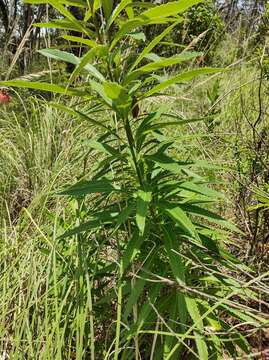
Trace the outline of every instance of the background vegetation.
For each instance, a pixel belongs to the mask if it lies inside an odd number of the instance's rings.
[[[0,0],[0,27],[1,47],[0,74],[2,91],[7,90],[12,98],[10,102],[0,104],[0,264],[1,270],[0,359],[267,359],[269,352],[268,310],[269,172],[269,124],[268,101],[269,64],[268,51],[269,11],[266,1],[139,1],[134,4],[130,1],[49,1],[7,2]]]

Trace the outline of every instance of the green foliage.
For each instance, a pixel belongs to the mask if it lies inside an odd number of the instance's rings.
[[[259,26],[258,33],[256,37],[259,43],[259,45],[266,43],[266,40],[268,36],[269,32],[269,8],[268,4],[265,4],[265,10],[263,14],[262,15],[260,23],[259,21]]]
[[[165,68],[192,58],[198,54],[185,52],[165,59],[151,53],[163,38],[163,33],[154,39],[139,53],[131,33],[143,30],[148,25],[166,24],[166,36],[180,19],[181,13],[200,1],[194,0],[180,0],[144,8],[144,2],[121,1],[115,9],[101,1],[78,2],[85,12],[83,21],[76,20],[68,9],[69,2],[50,0],[50,4],[62,14],[61,24],[65,29],[84,34],[71,39],[78,43],[90,40],[88,51],[80,58],[58,50],[46,49],[41,52],[49,58],[70,62],[76,66],[67,84],[13,81],[0,83],[6,86],[38,89],[77,98],[70,106],[52,104],[56,109],[86,122],[88,128],[93,126],[96,133],[86,143],[87,149],[96,159],[90,168],[74,174],[74,180],[56,195],[68,198],[66,212],[60,217],[53,213],[54,226],[51,237],[53,241],[41,231],[43,264],[48,273],[45,281],[30,287],[36,291],[27,295],[26,311],[18,321],[23,323],[22,332],[15,331],[15,340],[10,353],[16,355],[21,347],[27,355],[39,354],[44,359],[53,358],[130,359],[148,358],[178,359],[183,357],[205,359],[222,359],[227,354],[233,358],[249,352],[248,338],[229,323],[231,318],[240,323],[247,323],[252,329],[267,323],[247,306],[238,304],[251,298],[259,298],[255,290],[247,287],[257,280],[252,278],[244,286],[229,274],[242,266],[238,260],[224,250],[222,241],[229,231],[238,231],[236,227],[211,210],[217,196],[207,178],[198,172],[207,166],[191,161],[188,156],[178,159],[172,155],[175,143],[165,128],[181,129],[199,119],[185,119],[163,107],[147,111],[144,107],[145,102],[157,97],[171,86],[183,86],[198,76],[217,73],[222,69],[206,68],[183,70],[178,74],[163,78]],[[42,294],[47,294],[47,302],[42,310],[45,320],[43,330],[45,341],[33,343],[29,340],[42,319],[34,304]],[[59,22],[53,21],[45,26],[59,26]],[[211,99],[218,99],[214,92]]]
[[[194,38],[198,37],[202,33],[206,32],[201,41],[197,45],[199,49],[206,49],[208,53],[209,58],[213,53],[223,36],[224,24],[220,16],[215,9],[215,5],[213,1],[208,1],[200,4],[188,10],[186,14],[186,18],[184,22],[184,27],[183,31],[182,38],[186,44],[190,43]]]

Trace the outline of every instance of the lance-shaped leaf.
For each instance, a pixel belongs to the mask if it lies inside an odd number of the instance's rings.
[[[164,243],[167,254],[168,254],[170,266],[174,276],[176,280],[179,284],[185,283],[185,267],[183,262],[179,255],[178,255],[172,250],[177,250],[179,244],[176,240],[174,234],[168,226],[163,226],[162,228],[164,236]]]
[[[108,20],[111,14],[113,7],[113,0],[102,0],[102,7],[103,7],[106,20]]]
[[[119,31],[115,35],[113,41],[111,45],[111,49],[113,48],[122,36],[126,35],[128,32],[134,29],[139,26],[154,24],[166,23],[172,19],[172,17],[182,13],[190,7],[202,1],[203,0],[181,0],[179,1],[175,1],[164,4],[157,6],[155,6],[143,12],[137,17],[130,17],[131,19],[123,24]]]
[[[149,204],[150,204],[152,197],[152,193],[141,190],[140,189],[137,193],[137,200],[136,219],[137,225],[139,229],[141,235],[143,235],[145,230],[146,218]]]
[[[185,52],[185,53],[165,59],[150,63],[141,67],[134,71],[129,74],[124,81],[126,84],[136,79],[142,74],[150,72],[151,73],[154,71],[177,64],[179,64],[183,62],[194,58],[200,55],[201,55],[201,53],[195,52]]]
[[[168,35],[179,22],[180,21],[177,21],[164,30],[162,33],[155,37],[154,38],[143,50],[139,55],[131,67],[130,70],[131,71],[141,62],[143,58],[151,52],[153,48],[159,44],[164,37]]]
[[[87,3],[85,1],[81,0],[58,0],[59,3],[65,5],[75,6],[83,8],[87,7]],[[24,3],[29,4],[39,5],[44,4],[48,4],[49,2],[49,0],[25,0]]]
[[[160,5],[147,10],[143,12],[143,13],[139,16],[143,18],[145,17],[151,19],[162,17],[167,17],[174,16],[180,13],[182,13],[192,6],[197,4],[203,0],[181,0],[179,1],[175,1]]]
[[[115,8],[112,13],[107,23],[107,31],[119,15],[126,7],[126,6],[132,2],[132,0],[122,0]]]
[[[199,359],[204,360],[208,360],[208,351],[206,343],[203,337],[202,333],[204,329],[203,323],[197,303],[195,299],[193,298],[187,297],[185,298],[188,311],[194,323],[197,324],[197,330],[199,331],[194,331],[195,339],[196,344],[199,356]]]
[[[61,29],[71,31],[75,31],[79,33],[85,33],[85,31],[82,31],[79,26],[68,20],[64,19],[55,19],[49,22],[37,23],[33,24],[34,27],[43,28]]]
[[[224,196],[223,194],[217,191],[207,187],[204,185],[198,184],[194,182],[187,181],[179,184],[179,188],[208,197],[219,198],[223,198]]]
[[[95,47],[99,45],[94,41],[89,39],[88,39],[77,36],[65,35],[63,35],[62,38],[69,41],[78,43],[86,45],[90,47]]]
[[[110,133],[113,133],[111,129],[103,124],[102,122],[95,119],[94,119],[86,114],[83,113],[77,110],[75,110],[67,106],[57,103],[50,103],[50,105],[71,115],[78,118],[83,119],[87,121],[91,124],[93,125],[104,129]]]
[[[10,81],[2,81],[1,80],[0,85],[5,86],[16,87],[32,89],[51,92],[54,93],[67,95],[72,96],[82,96],[87,95],[87,93],[81,90],[73,89],[69,88],[68,90],[64,87],[57,85],[49,83],[43,82],[34,82],[18,80],[12,80]]]
[[[185,212],[186,211],[183,211],[181,207],[171,203],[167,202],[161,202],[159,205],[161,210],[162,210],[172,219],[181,227],[182,227],[184,231],[188,233],[192,238],[200,241],[199,236],[194,225],[190,219]]]
[[[200,75],[204,75],[218,72],[223,71],[223,69],[217,68],[200,68],[198,69],[194,69],[170,78],[160,83],[144,94],[144,97],[148,97],[167,88],[168,87],[177,83],[181,83],[190,81],[191,80]]]
[[[233,231],[241,233],[241,232],[235,225],[218,215],[211,211],[196,205],[186,204],[180,204],[181,208],[187,212],[193,215],[195,215],[203,217],[212,222],[216,223],[225,228]]]
[[[177,174],[181,173],[184,170],[189,166],[190,166],[194,163],[192,162],[181,162],[177,161],[165,154],[161,154],[157,153],[156,154],[150,155],[145,156],[145,158],[154,162],[160,167],[163,169],[171,172]]]
[[[87,181],[79,182],[65,190],[60,193],[62,195],[66,195],[78,197],[93,193],[106,193],[108,194],[114,192],[118,192],[122,189],[118,186],[114,185],[111,181],[104,179],[105,180],[93,181]]]
[[[49,58],[74,64],[75,65],[80,67],[82,59],[79,58],[73,54],[65,51],[63,51],[56,49],[43,49],[38,51],[40,53],[45,56]],[[85,63],[83,67],[84,71],[85,70],[96,78],[101,81],[105,80],[104,76],[92,65],[87,63]]]
[[[102,152],[114,156],[112,157],[121,158],[124,162],[124,154],[123,154],[108,144],[103,142],[93,141],[95,140],[90,140],[85,143],[88,145],[92,148],[98,150]]]
[[[79,63],[77,65],[70,78],[71,83],[75,77],[80,74],[81,71],[86,67],[90,65],[89,62],[91,62],[95,57],[99,57],[104,55],[107,51],[107,46],[103,45],[99,45],[89,50],[83,57],[79,59]],[[104,77],[99,73],[101,76],[101,81],[104,81]],[[91,68],[95,69],[95,66],[94,68],[92,64],[91,67]]]
[[[166,23],[167,21],[166,17],[159,18],[155,21],[151,19],[139,17],[136,17],[124,23],[117,33],[115,35],[111,44],[110,49],[111,50],[113,49],[120,39],[133,30],[141,26],[146,25],[153,23],[159,23],[157,24]]]
[[[130,240],[128,242],[126,249],[123,254],[122,257],[122,263],[123,273],[129,267],[137,254],[144,240],[144,237],[139,235],[138,231],[134,231],[132,236]]]
[[[75,26],[79,28],[81,32],[83,32],[89,35],[90,36],[92,32],[91,31],[89,32],[87,28],[83,25],[82,25],[80,21],[76,19],[70,11],[62,4],[57,0],[48,0],[48,4],[49,4],[56,9],[67,19]]]

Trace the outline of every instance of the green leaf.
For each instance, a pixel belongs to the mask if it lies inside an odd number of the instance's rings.
[[[172,2],[158,6],[153,7],[147,10],[142,13],[138,17],[134,17],[130,16],[130,20],[124,23],[120,29],[115,35],[111,45],[110,49],[111,51],[118,41],[125,35],[132,30],[140,26],[151,24],[156,24],[165,23],[170,20],[170,16],[179,14],[184,11],[189,7],[201,1],[202,0],[183,0],[179,1]],[[159,39],[157,43],[160,41]]]
[[[47,28],[58,29],[62,29],[70,31],[73,31],[82,32],[80,27],[76,26],[74,23],[64,19],[55,19],[55,20],[48,22],[40,23],[36,23],[32,25],[39,28]],[[84,31],[83,31],[84,34],[86,32]]]
[[[142,61],[145,56],[149,54],[156,45],[175,27],[179,22],[177,21],[178,22],[174,23],[164,30],[162,33],[155,37],[154,38],[143,50],[138,57],[131,67],[130,70],[131,73],[135,67]]]
[[[115,82],[106,82],[104,85],[104,90],[106,94],[109,98],[113,100],[117,100],[121,98],[122,94],[126,94],[126,93],[122,86]]]
[[[135,32],[127,34],[134,39],[136,40],[145,42],[146,40],[145,34],[142,32]]]
[[[93,0],[93,13],[95,13],[101,6],[102,0]],[[108,0],[106,1],[110,1],[112,0]]]
[[[145,158],[154,162],[163,169],[171,172],[177,174],[182,173],[183,169],[185,172],[185,169],[193,164],[192,162],[179,162],[164,154],[160,154],[156,153],[158,154],[149,155],[145,156]]]
[[[192,59],[200,55],[202,53],[192,52],[187,52],[182,54],[158,61],[145,65],[130,73],[127,76],[124,81],[126,84],[140,76],[141,74],[149,72],[152,72],[156,70],[162,69],[166,67],[181,63],[188,60]]]
[[[113,0],[102,0],[102,7],[103,7],[106,20],[108,20],[111,14],[113,7]]]
[[[86,39],[78,36],[64,35],[63,35],[62,38],[69,41],[74,42],[75,42],[86,45],[91,47],[95,47],[99,45],[94,41],[89,39]]]
[[[82,96],[88,94],[80,90],[74,89],[69,88],[68,90],[64,87],[57,85],[49,83],[41,82],[34,82],[19,80],[12,80],[10,81],[2,81],[1,80],[0,85],[5,86],[16,87],[32,89],[51,92],[54,93],[67,95],[72,96]]]
[[[134,18],[124,23],[122,26],[114,36],[113,40],[110,46],[110,51],[114,48],[118,41],[121,39],[130,32],[138,27],[149,24],[153,23],[166,23],[167,21],[166,17],[160,18],[156,21],[153,21],[147,18],[137,17]]]
[[[219,192],[202,185],[192,182],[184,182],[179,184],[179,188],[183,189],[199,194],[209,197],[218,198],[223,198],[224,196],[223,194]]]
[[[100,127],[106,130],[110,133],[112,133],[112,130],[108,127],[104,125],[101,121],[96,120],[85,114],[77,110],[75,110],[67,106],[57,103],[50,103],[50,105],[71,115],[78,118],[83,119],[95,126]]]
[[[172,16],[177,15],[180,13],[182,13],[190,7],[197,4],[203,0],[181,0],[179,1],[169,2],[169,3],[156,6],[148,10],[147,10],[140,15],[140,17],[144,18],[145,17],[150,19],[162,17],[168,17]]]
[[[56,49],[44,49],[37,51],[46,57],[50,58],[63,61],[74,64],[75,65],[80,67],[81,65],[81,59],[74,55],[74,54],[63,51]],[[83,69],[87,71],[87,72],[91,74],[99,80],[104,82],[105,78],[103,76],[93,65],[85,63]]]
[[[208,360],[208,351],[206,343],[203,338],[202,334],[201,336],[201,332],[203,332],[204,328],[203,323],[196,300],[187,296],[186,295],[185,299],[188,311],[194,323],[197,324],[197,327],[199,331],[200,332],[194,331],[196,345],[198,350],[199,358],[199,359],[204,360]]]
[[[132,7],[130,6],[129,5],[126,9],[126,13],[127,13],[129,19],[133,19],[134,17],[134,11]],[[132,0],[131,3],[133,2]]]
[[[75,64],[77,64],[78,60],[78,59],[74,54],[64,51],[57,49],[53,49],[47,48],[49,49],[45,49],[37,50],[37,52],[49,58],[59,60],[70,63]]]
[[[152,193],[141,190],[140,189],[137,193],[137,203],[136,218],[136,222],[139,229],[140,235],[143,235],[144,233],[145,228],[146,218],[147,213],[149,204],[151,201],[152,197]]]
[[[192,222],[186,214],[181,208],[181,207],[174,205],[170,203],[164,202],[165,203],[160,203],[160,208],[165,211],[165,213],[183,228],[192,238],[200,240],[195,228],[195,227]]]
[[[117,221],[115,227],[117,228],[121,225],[126,222],[133,213],[135,208],[133,203],[131,203],[123,209],[119,214],[117,218]]]
[[[82,7],[83,8],[87,6],[86,2],[82,0],[59,0],[57,1],[61,4],[73,6]],[[50,2],[47,0],[25,0],[24,3],[29,4],[39,5],[43,4],[47,4]]]
[[[56,9],[67,19],[82,32],[86,33],[86,34],[90,35],[86,27],[82,26],[79,20],[77,20],[69,10],[57,0],[48,0],[48,4],[52,5],[52,6]]]
[[[106,193],[108,194],[114,192],[118,192],[122,190],[117,186],[113,185],[109,180],[100,180],[98,181],[87,181],[79,182],[65,190],[60,193],[62,195],[74,196],[78,197],[93,193]]]
[[[127,333],[126,335],[129,339],[133,336],[138,333],[138,332],[143,326],[146,322],[149,317],[152,313],[152,308],[149,302],[145,301],[141,307],[137,321],[131,328]],[[154,304],[158,298],[160,293],[161,289],[164,286],[161,284],[156,284],[149,290],[148,294],[148,298],[149,298],[151,303]],[[154,317],[156,317],[155,314]]]
[[[237,319],[239,319],[243,321],[244,323],[248,323],[249,325],[253,325],[257,327],[259,327],[262,323],[264,324],[268,323],[266,320],[261,317],[255,315],[250,313],[245,310],[241,311],[228,306],[224,304],[222,304],[221,307],[225,309],[227,312],[229,314]]]
[[[106,104],[112,108],[112,100],[107,96],[105,92],[104,87],[103,85],[91,79],[90,84],[93,90],[97,92],[105,102]]]
[[[159,119],[162,114],[162,108],[160,107],[158,111],[154,112],[148,114],[139,125],[136,131],[135,138],[137,145],[138,149],[140,149],[144,141],[145,137],[145,134],[149,131],[147,131],[150,127],[153,121],[157,119]]]
[[[132,2],[132,0],[122,0],[115,8],[112,13],[108,21],[107,26],[107,31],[113,23],[121,12],[123,10],[127,7],[126,6]]]
[[[126,304],[125,306],[125,310],[123,316],[124,321],[126,322],[128,321],[128,317],[132,310],[133,310],[133,306],[139,301],[139,298],[143,291],[146,284],[146,280],[140,278],[135,280],[135,284],[129,295],[127,299],[128,299]],[[140,273],[139,275],[141,276],[142,274]]]
[[[112,100],[112,106],[115,111],[118,112],[124,117],[127,115],[130,108],[132,104],[132,100],[128,93],[127,92],[122,86],[115,82],[105,82],[104,85],[104,91],[107,97]]]
[[[127,271],[126,270],[131,264],[138,252],[144,240],[144,237],[139,235],[138,231],[134,231],[132,236],[130,240],[128,242],[126,249],[123,254],[122,257],[122,262],[123,272]]]
[[[180,204],[181,208],[187,212],[191,214],[203,217],[207,219],[212,222],[216,223],[223,227],[233,231],[241,233],[241,231],[234,225],[217,214],[206,209],[195,205],[185,204]]]
[[[122,158],[124,161],[124,155],[122,154],[116,149],[106,143],[104,143],[92,140],[90,140],[86,142],[88,145],[94,149],[95,149],[113,156],[113,157]]]
[[[114,214],[114,216],[111,216],[111,214],[106,215],[102,214],[103,215],[100,219],[96,218],[80,225],[65,232],[60,236],[58,237],[61,239],[74,236],[82,233],[87,231],[87,232],[101,228],[106,224],[112,224],[115,220],[115,216],[116,218],[117,214]]]
[[[218,72],[223,71],[223,69],[217,68],[198,68],[200,69],[191,70],[187,72],[181,74],[168,79],[157,85],[150,90],[144,94],[144,97],[148,97],[174,84],[178,83],[187,82],[200,75],[204,75]]]
[[[107,50],[107,46],[105,45],[99,45],[89,50],[83,57],[79,59],[79,62],[73,72],[70,78],[71,83],[75,77],[80,74],[81,71],[88,66],[89,67],[90,66],[89,62],[90,62],[97,56],[104,55],[104,54]],[[105,80],[103,76],[91,65],[91,68],[94,69],[96,74],[100,76],[101,75],[101,81],[103,81]]]
[[[169,227],[163,225],[162,229],[164,234],[164,243],[166,251],[168,255],[170,266],[172,270],[174,276],[176,280],[179,284],[185,283],[185,267],[183,262],[179,255],[178,255],[172,250],[177,250],[179,244],[178,243],[175,238],[174,234]]]
[[[201,55],[201,53],[193,52],[185,52],[185,53],[168,58],[164,59],[160,61],[151,63],[137,69],[137,71],[145,72],[149,72],[173,65],[178,64],[182,62],[187,61]]]

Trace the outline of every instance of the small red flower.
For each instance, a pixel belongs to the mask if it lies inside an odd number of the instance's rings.
[[[12,99],[8,92],[5,90],[0,90],[0,104],[6,104],[10,103]]]

